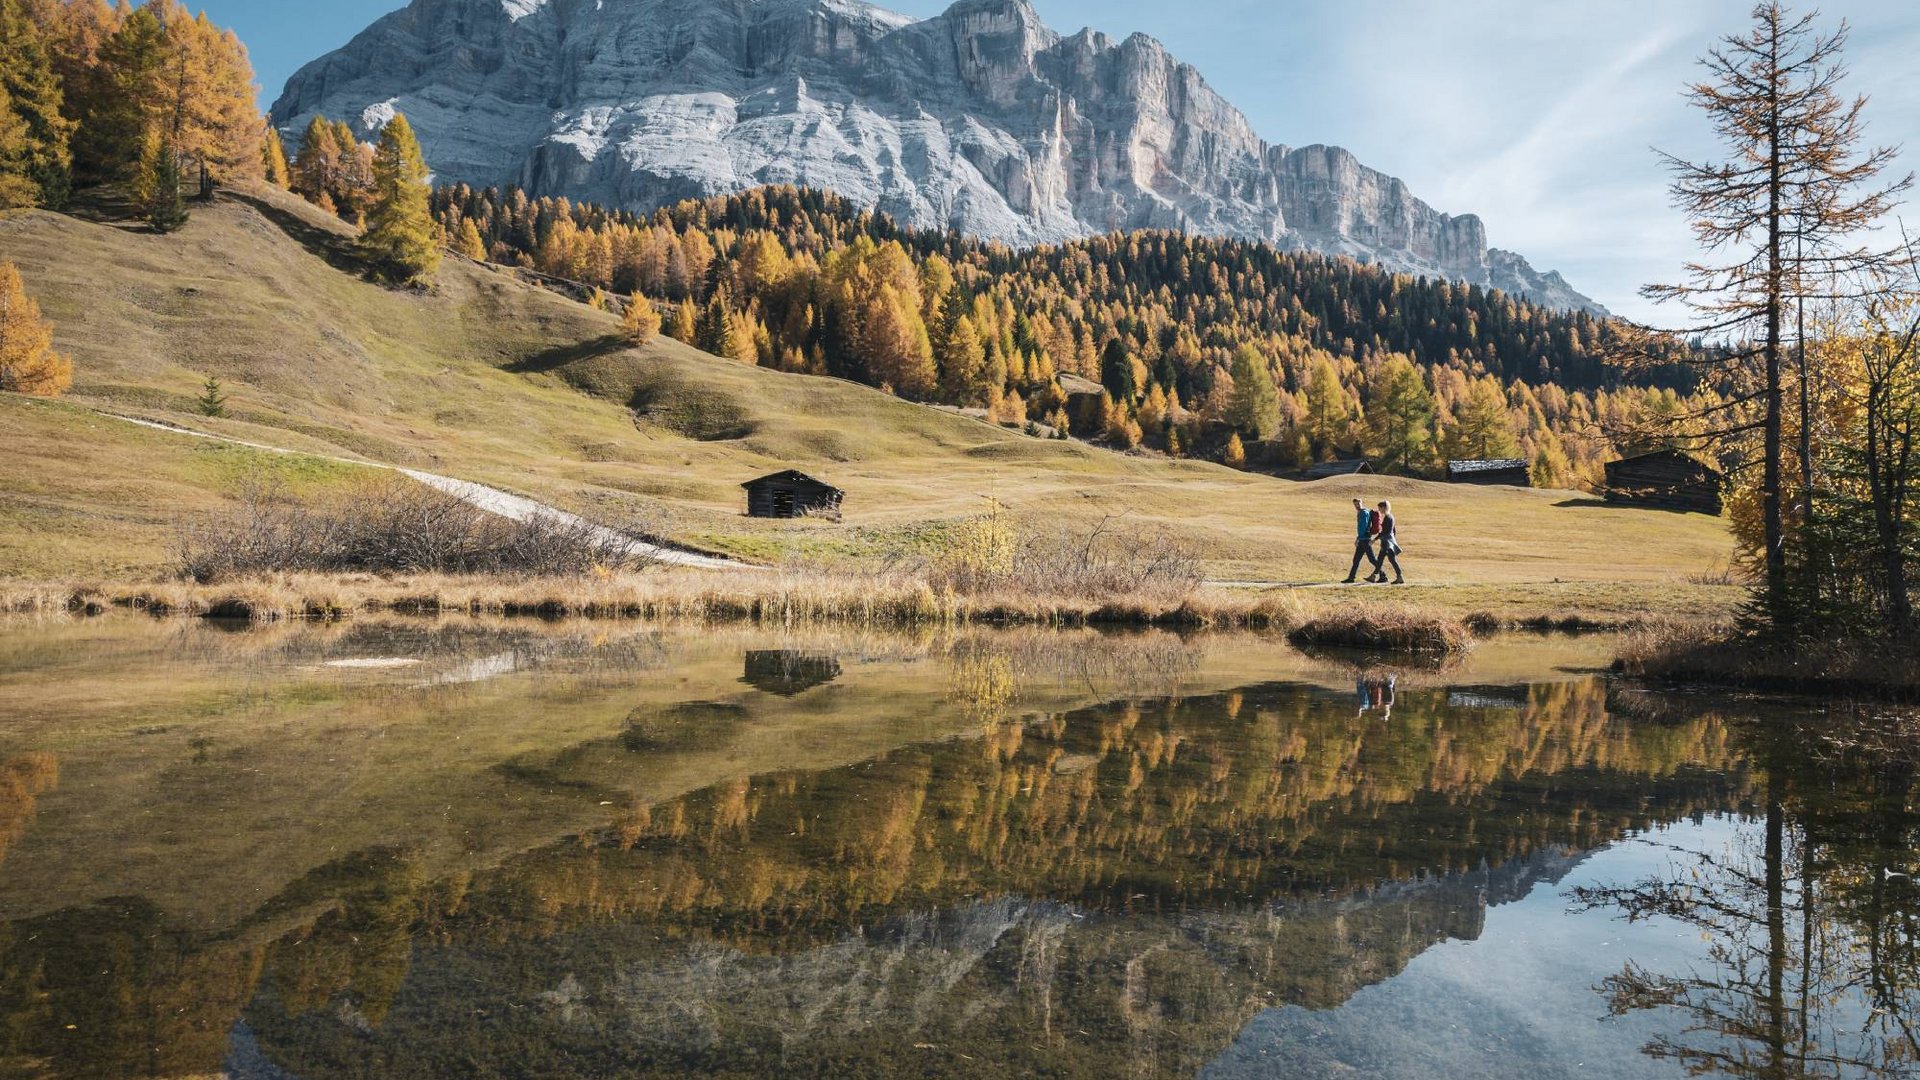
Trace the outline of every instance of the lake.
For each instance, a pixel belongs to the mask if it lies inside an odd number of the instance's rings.
[[[115,617],[0,622],[0,1076],[249,1078],[734,1076],[1451,1077],[1914,1076],[1920,983],[1920,778],[1912,752],[1875,744],[1886,718],[1810,703],[1649,692],[1605,677],[1611,639],[1498,637],[1449,666],[1299,651],[1266,636],[1029,631],[904,633],[467,621],[249,627]]]

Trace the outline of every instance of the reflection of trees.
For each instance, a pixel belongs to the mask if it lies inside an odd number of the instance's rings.
[[[1744,832],[1728,852],[1683,852],[1667,874],[1625,887],[1574,891],[1586,907],[1615,907],[1631,920],[1665,917],[1697,929],[1708,945],[1706,969],[1668,975],[1632,963],[1602,986],[1615,1014],[1651,1009],[1675,1009],[1689,1021],[1682,1034],[1658,1038],[1644,1049],[1650,1056],[1678,1061],[1692,1072],[1781,1080],[1823,1077],[1912,1075],[1920,1061],[1915,1012],[1920,1009],[1920,895],[1912,877],[1920,824],[1912,759],[1847,749],[1809,756],[1808,747],[1823,745],[1813,730],[1785,723],[1745,731],[1766,773],[1763,822],[1756,833]]]
[[[4,862],[11,844],[20,839],[35,814],[37,797],[56,787],[58,780],[58,763],[53,753],[34,752],[17,755],[0,762],[0,865]]]
[[[151,933],[141,939],[158,959],[85,976],[92,951],[122,947],[96,919],[52,936],[18,923],[0,945],[0,1016],[32,1037],[8,1042],[1,1062],[53,1060],[52,1075],[213,1071],[225,1028],[244,999],[262,1045],[314,1077],[364,1070],[368,1052],[392,1056],[394,1074],[450,1072],[470,1044],[534,1072],[734,1069],[752,1076],[782,1058],[873,1071],[921,1041],[956,1047],[1011,1074],[1043,1065],[1101,1075],[1187,1072],[1268,1002],[1332,1006],[1442,939],[1478,935],[1486,905],[1564,871],[1569,855],[1635,828],[1734,805],[1745,796],[1723,725],[1712,719],[1630,723],[1615,714],[1600,683],[1533,688],[1522,707],[1449,708],[1444,691],[1403,691],[1390,723],[1355,716],[1346,698],[1279,684],[1208,697],[1147,699],[1009,723],[1012,679],[988,654],[955,667],[954,696],[979,703],[984,737],[911,747],[852,767],[760,775],[626,812],[615,826],[467,878],[431,881],[402,852],[362,852],[313,871],[217,942]],[[727,718],[698,703],[635,714],[622,744],[651,754]],[[46,1034],[97,999],[123,1011],[70,1044]],[[927,1072],[966,1072],[957,1056]]]

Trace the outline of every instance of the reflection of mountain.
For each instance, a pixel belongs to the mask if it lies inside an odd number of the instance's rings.
[[[1742,803],[1744,775],[1717,720],[1633,724],[1612,713],[1600,682],[1535,686],[1520,709],[1450,707],[1444,690],[1402,690],[1389,723],[1311,689],[1286,684],[1077,709],[1018,724],[963,701],[983,736],[897,749],[856,765],[769,773],[654,802],[628,801],[616,825],[470,875],[432,876],[403,853],[364,853],[315,870],[215,941],[151,932],[156,921],[89,909],[12,924],[0,940],[2,1025],[0,1064],[51,1057],[55,1076],[212,1071],[209,1051],[241,1002],[260,1052],[298,1075],[484,1075],[475,1062],[509,1062],[523,1074],[833,1072],[1162,1074],[1192,1070],[1269,1001],[1325,1007],[1395,973],[1434,942],[1479,934],[1485,908],[1558,876],[1578,853],[1631,829]],[[624,736],[545,762],[539,782],[600,789],[686,732],[737,723],[709,703],[635,709]],[[967,681],[998,695],[1002,679],[984,667]],[[86,1014],[88,1038],[58,1036],[73,1014]],[[128,956],[103,971],[93,957]]]

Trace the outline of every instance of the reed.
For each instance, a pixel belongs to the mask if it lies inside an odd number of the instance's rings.
[[[1298,646],[1342,647],[1389,651],[1452,654],[1471,648],[1473,633],[1466,621],[1455,616],[1414,607],[1355,605],[1328,609],[1303,621],[1289,632],[1289,640]]]

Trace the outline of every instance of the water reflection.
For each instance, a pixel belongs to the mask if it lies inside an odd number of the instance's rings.
[[[59,725],[31,693],[73,653],[0,638],[0,688],[24,704],[0,724],[0,844],[13,842],[0,905],[0,1074],[54,1077],[187,1076],[1028,1075],[1304,1075],[1678,1075],[1687,1067],[1756,1076],[1898,1075],[1912,1064],[1913,932],[1914,773],[1877,750],[1810,755],[1797,716],[1729,716],[1555,670],[1589,658],[1490,652],[1462,669],[1406,670],[1306,658],[1259,639],[1000,635],[924,638],[534,631],[459,627],[124,641],[87,629],[103,675]],[[1537,1014],[1528,1023],[1483,1006],[1488,1045],[1470,1052],[1428,1037],[1459,1026],[1467,994],[1410,996],[1409,989],[1489,955]],[[406,668],[327,668],[331,659],[417,659]]]

